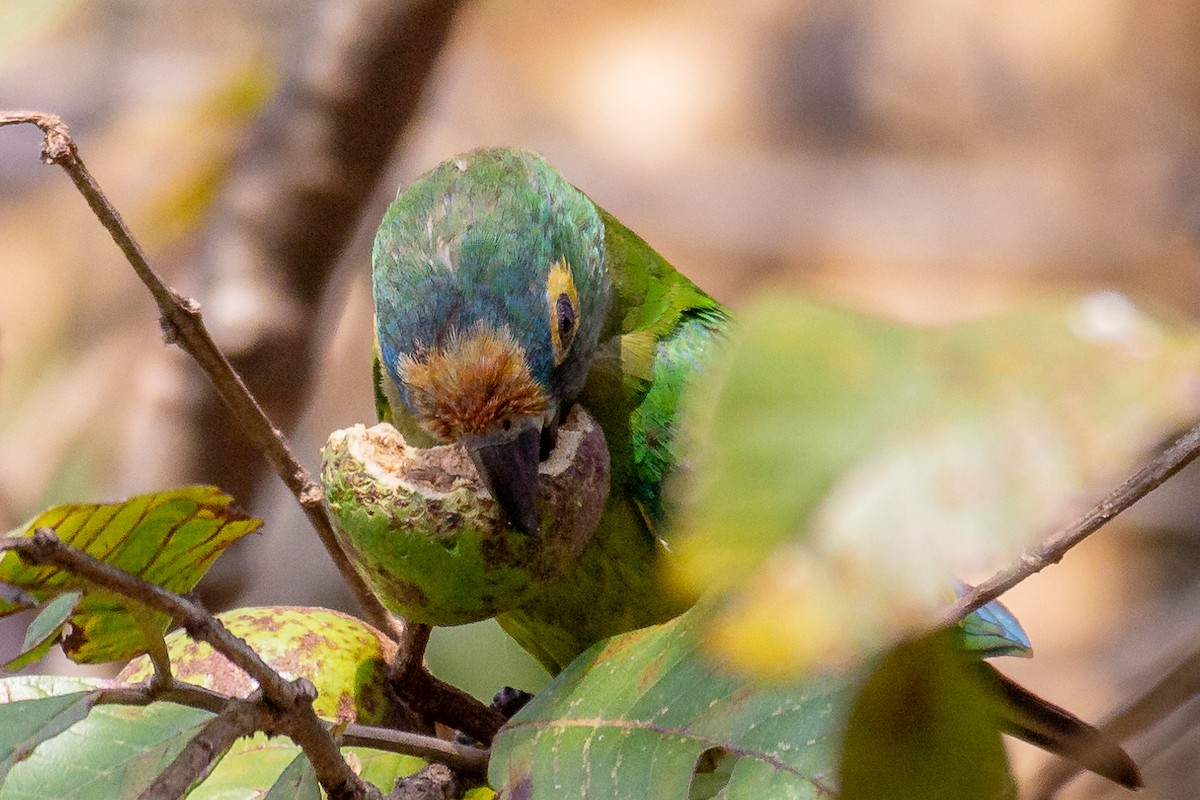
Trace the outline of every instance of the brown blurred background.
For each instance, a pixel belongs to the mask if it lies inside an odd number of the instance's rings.
[[[1047,289],[1115,288],[1200,320],[1200,6],[1186,0],[967,0],[746,0],[390,2],[290,0],[1,0],[0,5],[0,107],[53,111],[68,120],[91,169],[166,276],[202,303],[208,321],[313,469],[328,431],[371,419],[369,255],[374,228],[395,188],[454,152],[485,144],[513,144],[535,149],[711,292],[736,307],[754,292],[789,287],[919,322],[938,322],[983,313]],[[116,498],[189,480],[218,482],[268,522],[263,534],[233,550],[203,587],[214,608],[259,603],[351,604],[293,501],[238,439],[192,364],[160,341],[153,304],[64,176],[38,163],[36,131],[6,127],[0,139],[0,519],[9,528],[53,501]],[[1008,597],[1036,643],[1038,659],[1002,666],[1072,709],[1098,719],[1200,640],[1196,476],[1184,474],[1133,515]],[[439,633],[430,656],[437,670],[483,697],[506,682],[536,689],[545,676],[490,624]],[[1200,797],[1200,708],[1190,705],[1134,744],[1156,799]],[[1016,752],[1020,775],[1035,775],[1045,758],[1024,748]],[[1109,797],[1103,784],[1084,778],[1063,796]],[[2,628],[15,649],[20,626]]]

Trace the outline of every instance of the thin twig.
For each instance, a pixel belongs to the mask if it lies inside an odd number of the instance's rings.
[[[162,630],[158,626],[149,610],[143,605],[139,603],[133,603],[128,606],[129,611],[135,619],[145,640],[147,648],[147,653],[154,671],[154,684],[163,689],[169,688],[174,681],[168,650]]]
[[[1067,552],[1177,473],[1200,454],[1200,424],[1197,424],[1076,520],[1052,534],[1036,546],[1026,551],[1010,565],[963,595],[942,614],[938,623],[941,627],[954,625],[967,615],[997,598],[1030,576],[1059,561]]]
[[[468,693],[432,675],[424,665],[424,655],[432,630],[431,626],[408,622],[396,656],[390,666],[389,680],[394,690],[404,703],[418,714],[462,731],[488,746],[506,720],[497,710],[483,704]]]
[[[415,756],[443,764],[466,776],[481,777],[486,774],[489,752],[481,748],[462,744],[435,737],[387,728],[381,728],[354,723],[347,726],[341,737],[343,746],[363,746],[386,751]]]
[[[307,679],[288,681],[263,661],[257,653],[205,609],[188,599],[101,561],[62,542],[51,528],[36,528],[32,536],[0,540],[0,552],[14,550],[31,563],[55,566],[168,615],[187,630],[192,638],[206,642],[257,681],[265,701],[282,714],[281,721],[287,733],[308,755],[321,783],[331,798],[342,800],[379,797],[378,790],[358,778],[343,759],[338,746],[311,706],[317,691]]]
[[[435,737],[406,731],[352,723],[345,727],[341,739],[342,746],[358,746],[420,758],[444,764],[466,776],[479,777],[486,773],[489,751]],[[144,706],[156,702],[169,702],[218,714],[232,701],[227,695],[176,680],[169,688],[160,688],[153,683],[134,686],[118,686],[102,690],[97,705],[117,705]],[[326,726],[332,728],[335,723],[325,722]]]
[[[42,152],[43,161],[63,168],[151,294],[159,308],[165,339],[187,352],[204,371],[242,429],[268,459],[301,506],[342,576],[370,621],[395,640],[400,637],[400,628],[355,570],[337,540],[331,515],[323,490],[297,460],[280,432],[271,422],[224,355],[216,346],[202,320],[199,303],[180,295],[164,283],[151,266],[140,246],[82,161],[66,124],[58,116],[40,112],[0,112],[0,125],[31,124],[42,130],[44,137]]]
[[[265,728],[267,713],[257,693],[249,699],[232,701],[196,735],[187,744],[146,790],[139,796],[139,800],[177,800],[185,795],[189,788],[208,776],[220,757],[239,739]]]
[[[134,686],[116,686],[102,690],[97,701],[97,705],[112,705],[145,706],[155,702],[167,702],[207,711],[218,715],[232,699],[226,695],[198,686],[175,680],[169,688],[163,688],[152,682],[146,685]]]

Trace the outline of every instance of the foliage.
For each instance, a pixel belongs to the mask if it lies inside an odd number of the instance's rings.
[[[248,518],[230,508],[233,499],[211,486],[194,486],[131,498],[121,503],[55,505],[5,536],[26,538],[39,528],[51,528],[67,543],[110,564],[177,593],[188,593],[227,546],[261,526],[261,520]],[[90,591],[69,573],[52,567],[26,565],[14,552],[0,557],[0,580],[41,601],[54,600],[38,619],[38,627],[48,628],[26,643],[26,654],[42,654],[63,632],[68,621],[72,630],[63,640],[64,652],[81,664],[127,659],[146,651],[146,636],[164,633],[170,621],[164,615],[146,611],[127,599],[108,592]],[[27,607],[28,603],[0,599],[0,614],[10,614]],[[21,656],[10,668],[29,660]]]
[[[1196,381],[1200,374],[1200,336],[1194,328],[1145,313],[1117,294],[1106,293],[1081,298],[1045,301],[992,318],[936,329],[905,326],[792,298],[767,299],[745,313],[730,350],[693,405],[694,470],[672,546],[671,580],[685,592],[721,597],[711,608],[708,636],[721,658],[752,673],[779,678],[818,665],[852,664],[892,640],[920,630],[951,595],[949,576],[993,571],[1066,519],[1081,495],[1119,477],[1161,438],[1189,421],[1197,411]]]
[[[1200,363],[1196,333],[1127,309],[1122,336],[1098,338],[1079,326],[1091,301],[1085,298],[942,331],[907,328],[797,301],[775,301],[750,314],[688,422],[699,468],[685,489],[687,514],[674,535],[673,581],[707,599],[679,619],[602,642],[572,664],[505,728],[493,744],[490,779],[503,797],[558,797],[567,785],[596,797],[820,797],[887,798],[917,786],[926,797],[995,797],[1009,788],[1003,753],[979,688],[942,637],[902,642],[950,594],[949,572],[1008,555],[1058,516],[1064,503],[1185,418],[1192,400],[1162,389],[1185,383]],[[212,716],[208,711],[159,702],[143,707],[102,704],[106,682],[35,676],[5,679],[0,715],[3,797],[129,796],[142,791]],[[24,538],[41,526],[102,560],[178,592],[187,592],[228,544],[261,524],[230,510],[230,498],[211,487],[189,487],[115,503],[57,506],[7,535]],[[16,667],[58,642],[79,662],[126,658],[154,647],[167,618],[55,568],[29,566],[10,552],[0,559],[0,578],[20,590],[1,602],[6,613],[42,602]],[[316,796],[313,768],[293,743],[260,735],[235,743],[192,797]],[[422,762],[360,747],[345,752],[364,777],[384,787]],[[1020,649],[1011,621],[994,609],[971,628],[994,646]],[[796,364],[803,382],[763,369],[770,363]],[[177,665],[192,646],[177,632],[168,651]],[[953,477],[960,493],[930,491]],[[264,638],[260,652],[286,655]]]

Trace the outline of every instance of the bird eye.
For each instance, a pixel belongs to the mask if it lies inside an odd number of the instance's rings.
[[[560,260],[551,267],[548,277],[547,288],[547,299],[549,304],[551,335],[555,366],[561,364],[566,358],[579,325],[578,310],[578,298],[570,270],[565,260]]]
[[[575,313],[569,294],[563,293],[558,296],[556,303],[556,311],[559,333],[559,337],[564,349],[569,345],[570,340],[574,333]]]

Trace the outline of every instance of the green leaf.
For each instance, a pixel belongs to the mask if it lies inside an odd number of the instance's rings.
[[[27,749],[15,754],[19,758],[0,787],[0,800],[21,800],[118,798],[138,796],[211,717],[210,713],[166,703],[158,703],[145,707],[98,706],[58,735],[41,742],[31,753]],[[97,679],[62,678],[49,676],[19,676],[0,680],[0,714],[26,711],[25,702],[62,702],[61,696],[76,697],[82,692],[91,697],[108,683]],[[14,757],[13,748],[5,746],[5,757]],[[0,723],[6,732],[9,726]]]
[[[266,795],[265,800],[321,800],[322,794],[315,770],[306,755],[302,753],[292,760]]]
[[[84,691],[58,696],[13,701],[0,705],[0,784],[13,767],[28,756],[39,744],[59,734],[88,715],[97,697],[97,693]]]
[[[1067,521],[1082,496],[1096,496],[1131,469],[1159,439],[1198,414],[1200,339],[1195,329],[1148,316],[1119,295],[1103,294],[1065,302],[1049,302],[986,320],[939,329],[913,328],[792,298],[763,301],[743,315],[721,360],[694,397],[685,422],[694,472],[683,486],[684,511],[672,535],[670,576],[675,586],[692,595],[716,594],[708,636],[728,661],[752,672],[779,678],[815,667],[851,664],[926,626],[932,612],[950,602],[953,577],[986,574],[1011,560],[1030,540]]]
[[[20,655],[5,664],[4,668],[8,670],[16,670],[41,658],[57,642],[65,624],[79,603],[83,593],[76,591],[61,595],[50,601],[30,624],[26,631]]]
[[[8,537],[29,536],[38,527],[51,527],[67,543],[103,561],[177,593],[188,593],[225,548],[237,539],[257,529],[262,522],[230,509],[231,498],[212,486],[194,486],[136,497],[115,504],[72,504],[56,506],[9,533]],[[65,592],[81,590],[85,593],[70,618],[72,631],[63,644],[67,655],[77,662],[97,662],[132,658],[145,650],[145,634],[128,606],[133,601],[82,583],[73,576],[54,567],[28,565],[11,551],[0,558],[0,580],[22,589],[43,602]],[[20,604],[0,600],[0,615],[20,610]],[[151,621],[164,632],[170,620],[164,615],[155,613]]]
[[[493,745],[489,779],[503,797],[533,800],[571,796],[602,798],[652,797],[661,800],[708,796],[780,798],[809,798],[831,796],[843,724],[853,699],[854,679],[838,674],[813,675],[779,685],[756,685],[721,672],[700,656],[697,629],[704,617],[692,611],[670,622],[607,640],[585,653],[556,678],[500,732]]]
[[[985,690],[950,635],[939,635],[901,644],[888,653],[874,670],[860,692],[850,716],[840,763],[840,797],[844,800],[974,800],[992,800],[1011,795],[1013,788],[995,715]]]

